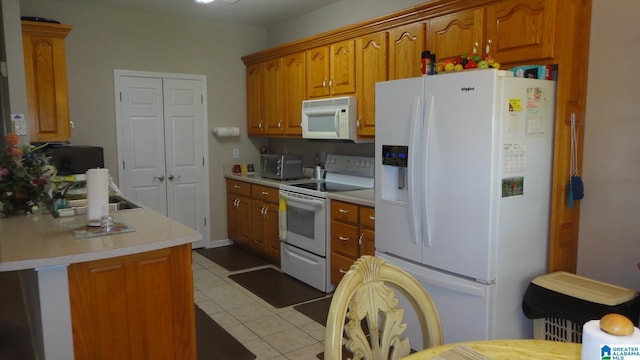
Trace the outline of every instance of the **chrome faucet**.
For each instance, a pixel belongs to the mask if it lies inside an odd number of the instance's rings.
[[[86,180],[83,180],[79,181],[74,181],[67,184],[60,190],[60,192],[63,198],[66,198],[66,195],[69,190],[81,184],[86,184]]]

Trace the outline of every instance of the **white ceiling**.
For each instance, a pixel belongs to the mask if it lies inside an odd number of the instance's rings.
[[[231,23],[267,27],[289,18],[298,16],[315,10],[341,0],[238,0],[234,3],[230,0],[216,0],[209,4],[198,4],[191,0],[62,0],[74,3],[131,9],[147,11],[156,11],[165,13],[204,18]]]

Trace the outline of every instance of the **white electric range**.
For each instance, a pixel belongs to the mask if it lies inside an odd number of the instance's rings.
[[[331,284],[330,275],[330,208],[327,194],[334,192],[340,192],[374,188],[374,158],[370,157],[335,155],[327,155],[325,166],[325,178],[318,180],[309,180],[304,182],[284,184],[280,185],[280,198],[284,200],[285,207],[281,207],[280,219],[281,259],[281,268],[283,272],[316,288],[327,293],[333,291],[335,286]]]

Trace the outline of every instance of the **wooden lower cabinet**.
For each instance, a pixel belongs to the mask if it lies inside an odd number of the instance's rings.
[[[251,203],[251,184],[244,182],[232,180],[227,180],[227,221],[228,237],[243,246],[250,247],[251,231],[250,221]]]
[[[279,265],[280,261],[279,216],[278,206],[279,202],[279,191],[278,187],[263,186],[242,181],[227,179],[227,215],[228,237],[241,247],[268,259],[273,263]]]
[[[331,283],[338,284],[355,260],[361,256],[366,255],[374,255],[375,251],[375,209],[371,207],[335,200],[331,200]]]
[[[75,359],[196,359],[195,321],[191,253],[191,244],[120,257],[69,265],[68,272]]]
[[[251,217],[252,239],[251,238],[252,247],[260,254],[265,255],[272,261],[279,264],[280,258],[279,219],[278,203],[279,199],[279,189],[277,188],[252,184],[252,210]]]

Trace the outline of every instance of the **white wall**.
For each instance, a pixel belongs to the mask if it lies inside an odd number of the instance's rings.
[[[222,165],[237,162],[258,162],[258,149],[246,136],[246,109],[245,68],[240,56],[263,49],[266,43],[266,29],[231,25],[169,15],[163,15],[92,6],[53,0],[20,0],[21,15],[51,18],[74,27],[65,40],[67,59],[70,111],[75,128],[72,132],[72,144],[88,144],[105,147],[105,166],[109,168],[113,177],[117,179],[115,108],[113,69],[176,73],[202,74],[207,76],[209,127],[226,126],[241,126],[243,137],[220,140],[209,135],[211,212],[212,222],[210,240],[226,239],[226,196]],[[241,160],[232,160],[232,148],[240,148]]]
[[[593,0],[589,65],[583,171],[582,175],[585,187],[585,196],[581,205],[578,266],[578,274],[640,290],[640,272],[636,265],[640,260],[640,139],[640,116],[636,107],[640,102],[638,83],[640,79],[640,67],[633,64],[634,59],[640,58],[640,28],[637,23],[640,16],[640,2],[636,0]]]
[[[8,89],[4,90],[9,90],[9,103],[5,105],[10,109],[11,113],[18,114],[26,114],[27,110],[24,59],[22,48],[22,37],[20,23],[20,8],[18,3],[14,0],[2,0],[2,20],[4,40],[6,52],[7,76]],[[23,137],[22,141],[27,141],[28,137]]]
[[[271,47],[314,35],[348,25],[371,19],[397,11],[407,9],[418,4],[423,4],[433,0],[395,0],[391,1],[353,0],[343,0],[304,15],[268,28],[268,46]]]

